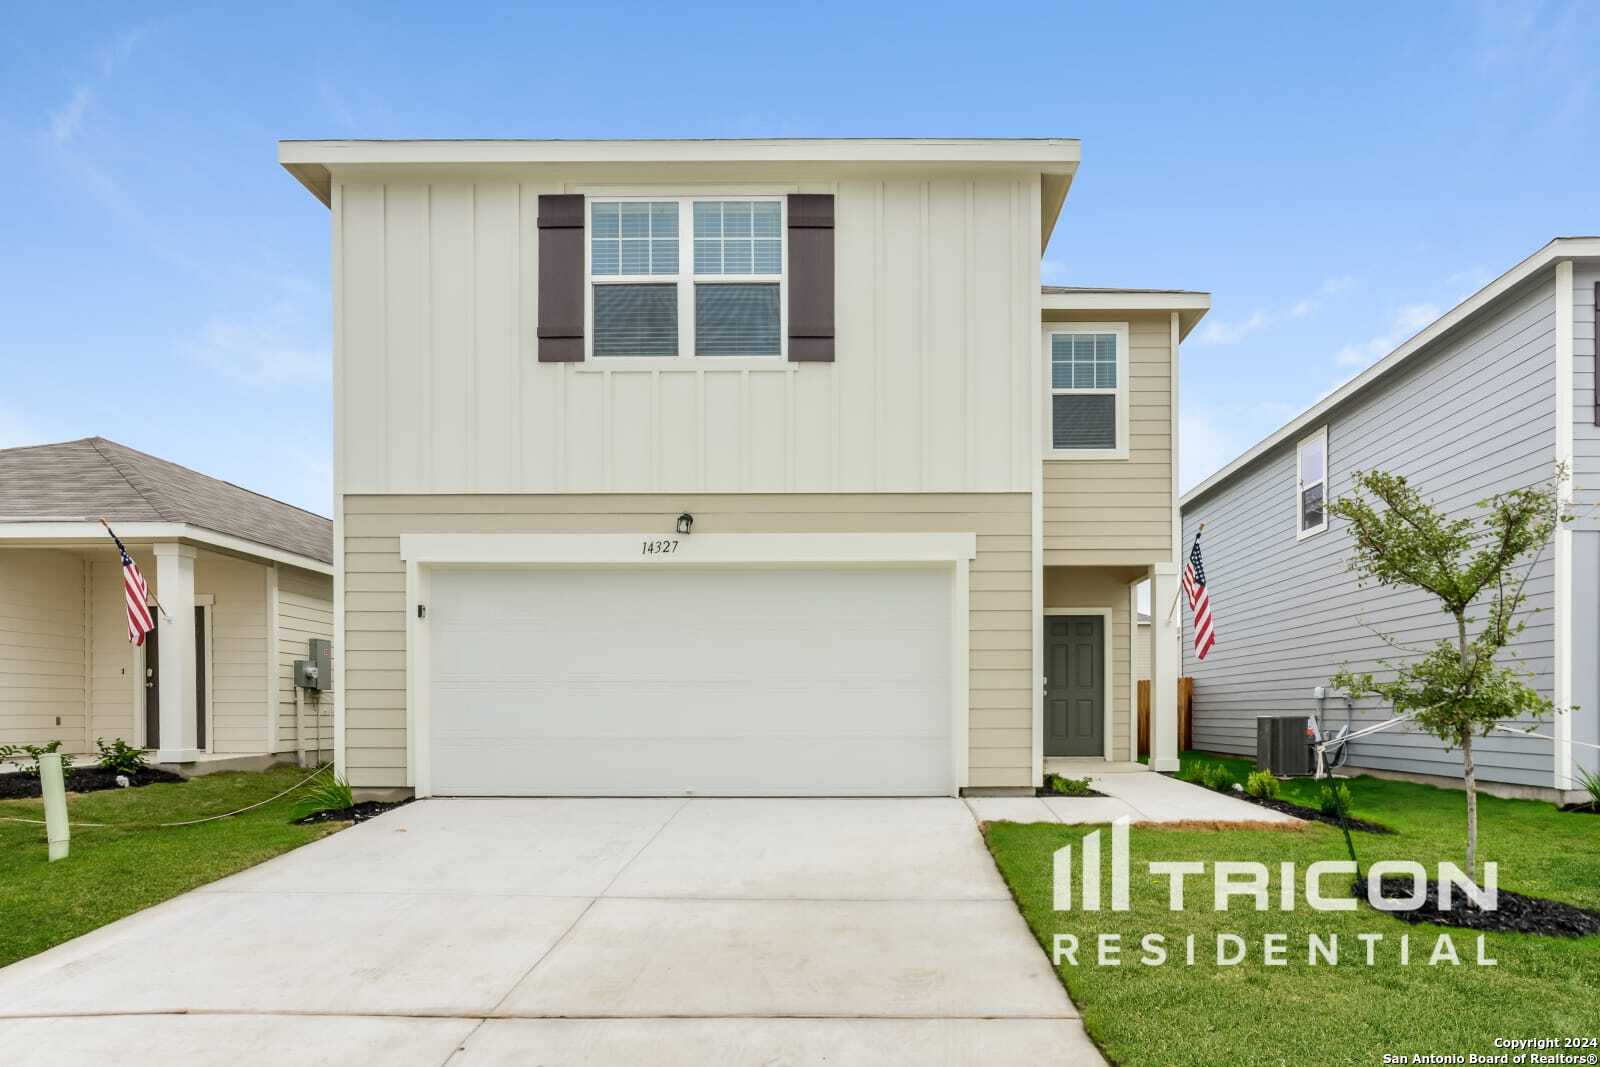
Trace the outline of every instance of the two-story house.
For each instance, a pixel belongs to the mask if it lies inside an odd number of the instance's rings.
[[[1080,161],[1076,140],[873,139],[622,141],[287,141],[279,161],[331,210],[333,255],[338,767],[356,788],[435,794],[942,795],[1033,790],[1051,756],[1132,759],[1134,585],[1150,578],[1155,604],[1171,601],[1177,585],[1176,366],[1179,342],[1209,306],[1204,293],[1040,287],[1040,261]],[[1176,767],[1176,626],[1159,610],[1150,636],[1155,767]]]
[[[1316,714],[1328,729],[1377,725],[1394,715],[1377,701],[1349,702],[1329,686],[1340,667],[1379,673],[1456,634],[1433,599],[1417,590],[1360,583],[1347,567],[1354,548],[1345,523],[1329,512],[1328,503],[1352,491],[1354,473],[1377,469],[1405,475],[1420,492],[1454,517],[1482,521],[1478,501],[1514,488],[1549,483],[1564,466],[1574,520],[1528,563],[1524,625],[1502,662],[1521,670],[1557,710],[1551,717],[1505,724],[1473,744],[1477,779],[1494,792],[1567,800],[1583,799],[1581,775],[1600,773],[1600,432],[1600,397],[1595,388],[1595,344],[1600,287],[1600,237],[1566,237],[1549,242],[1190,491],[1181,501],[1187,539],[1205,523],[1205,563],[1220,636],[1204,661],[1185,643],[1185,673],[1194,678],[1194,735],[1197,748],[1232,753],[1255,752],[1257,716]],[[1448,784],[1461,782],[1461,755],[1422,730],[1401,724],[1350,745],[1348,769]]]

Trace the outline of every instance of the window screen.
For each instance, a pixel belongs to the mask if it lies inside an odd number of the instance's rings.
[[[1052,387],[1056,389],[1113,389],[1117,387],[1117,338],[1115,334],[1072,333],[1053,335],[1051,339],[1052,365]]]
[[[696,275],[778,275],[782,270],[781,241],[781,205],[775,201],[698,201],[693,205],[694,251],[694,271]]]
[[[1116,395],[1095,393],[1089,394],[1065,393],[1052,395],[1052,446],[1057,449],[1112,449],[1116,447]]]
[[[591,207],[591,274],[596,276],[676,275],[679,270],[678,220],[679,210],[677,202],[596,202]]]
[[[696,314],[695,345],[697,355],[775,355],[780,353],[779,285],[773,284],[721,283],[697,285],[695,291]]]
[[[596,356],[676,356],[678,348],[677,286],[673,284],[607,284],[594,286],[594,330],[593,351]]]

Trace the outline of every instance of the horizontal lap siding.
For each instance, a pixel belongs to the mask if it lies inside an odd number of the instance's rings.
[[[333,634],[332,577],[280,566],[278,575],[276,688],[279,713],[278,750],[294,750],[298,745],[293,662],[309,657],[309,640],[313,638],[331,639]],[[317,698],[308,699],[306,712],[308,747],[315,750],[332,751],[334,694],[330,687]]]
[[[1382,673],[1381,661],[1398,655],[1374,631],[1390,634],[1407,644],[1424,646],[1453,635],[1451,621],[1423,594],[1371,584],[1362,589],[1347,569],[1352,539],[1337,519],[1322,533],[1297,542],[1295,500],[1296,443],[1290,441],[1184,511],[1184,544],[1205,521],[1205,559],[1218,642],[1204,663],[1193,658],[1192,620],[1185,610],[1184,673],[1194,676],[1194,742],[1200,749],[1253,754],[1257,715],[1313,713],[1312,687],[1327,683],[1342,666]],[[1354,471],[1380,469],[1407,475],[1422,494],[1458,515],[1478,515],[1475,502],[1496,492],[1549,479],[1554,465],[1554,303],[1552,286],[1543,283],[1509,295],[1495,314],[1436,345],[1437,350],[1377,389],[1340,409],[1327,420],[1331,499],[1351,492]],[[1426,734],[1399,727],[1353,746],[1351,764],[1395,771],[1460,776],[1460,756]],[[1547,552],[1531,574],[1527,626],[1514,649],[1542,692],[1552,693],[1553,564]],[[1474,744],[1480,775],[1489,780],[1550,786],[1552,762],[1549,742],[1497,735]],[[1388,710],[1369,703],[1355,709],[1356,726],[1390,718]],[[1336,726],[1344,721],[1342,699],[1329,699],[1324,718]]]
[[[1126,460],[1046,460],[1044,464],[1044,546],[1049,560],[1082,564],[1169,560],[1172,555],[1172,522],[1173,496],[1171,420],[1171,322],[1166,313],[1129,316],[1130,457]],[[1116,316],[1086,313],[1073,318],[1086,321],[1109,321]]]
[[[891,532],[976,532],[979,552],[970,569],[970,784],[976,788],[1032,785],[1031,706],[1032,660],[1030,514],[1028,494],[974,494],[611,496],[346,496],[344,503],[346,760],[351,784],[368,787],[405,785],[406,770],[404,565],[399,556],[400,534],[432,532],[627,532],[664,529],[686,508],[696,516],[696,533]]]
[[[84,561],[75,554],[45,550],[0,550],[0,744],[40,744],[59,739],[69,753],[85,750],[85,674]]]
[[[266,570],[260,564],[200,551],[195,560],[195,593],[213,595],[211,611],[211,725],[207,745],[215,753],[249,754],[268,752],[265,681],[267,666]]]

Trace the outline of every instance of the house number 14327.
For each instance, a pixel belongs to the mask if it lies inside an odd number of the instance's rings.
[[[642,555],[663,555],[676,553],[679,541],[675,539],[663,539],[661,540],[647,540],[642,542]]]

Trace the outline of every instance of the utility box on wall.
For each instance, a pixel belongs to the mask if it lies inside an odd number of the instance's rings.
[[[321,691],[332,687],[331,641],[324,639],[310,639],[308,648],[309,658],[294,661],[293,668],[295,686],[312,691]]]

